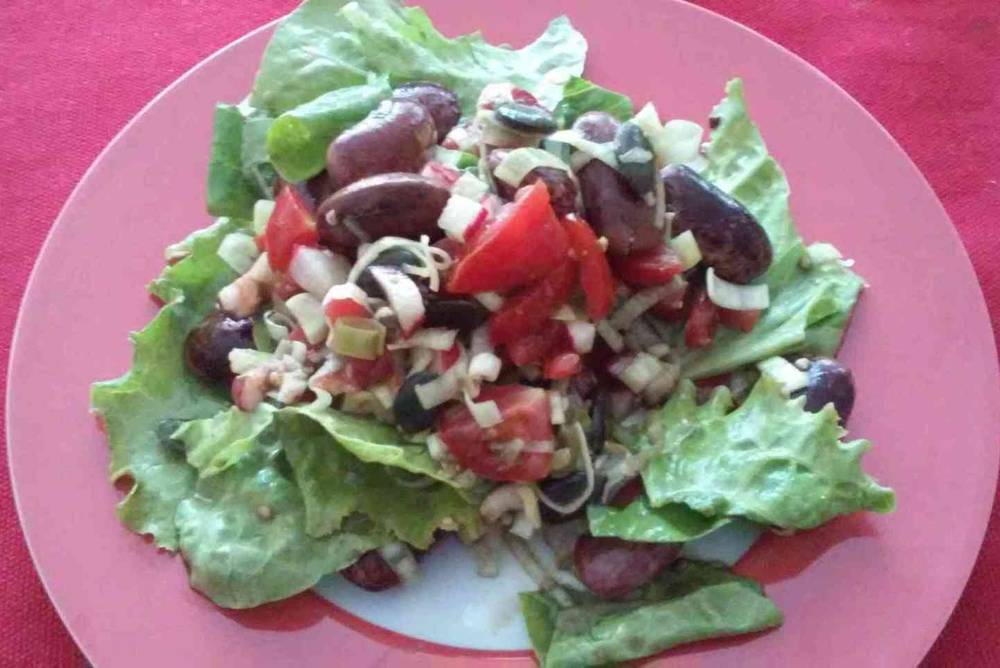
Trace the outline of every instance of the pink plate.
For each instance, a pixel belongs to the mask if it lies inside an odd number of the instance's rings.
[[[652,99],[665,116],[704,119],[730,76],[744,77],[753,115],[789,175],[798,225],[808,239],[830,240],[849,254],[872,285],[860,302],[843,354],[857,376],[860,394],[851,429],[876,443],[865,468],[898,491],[899,509],[893,516],[855,516],[795,537],[764,539],[741,564],[741,570],[761,578],[787,616],[784,628],[754,638],[702,644],[673,653],[679,665],[915,665],[934,641],[960,595],[980,546],[996,483],[1000,398],[995,348],[982,296],[957,235],[927,183],[891,137],[835,84],[792,54],[737,24],[679,1],[646,0],[617,5],[563,1],[471,4],[454,0],[426,0],[427,9],[447,35],[483,27],[491,41],[522,44],[556,14],[567,13],[592,44],[588,75],[641,101]],[[264,28],[230,45],[181,78],[132,121],[96,161],[65,206],[40,256],[23,303],[11,359],[8,403],[10,464],[22,523],[41,577],[62,618],[89,659],[98,666],[251,665],[397,665],[530,664],[528,653],[479,653],[431,645],[379,630],[308,594],[251,612],[223,613],[189,588],[180,562],[122,528],[114,514],[117,494],[106,481],[107,447],[88,412],[88,385],[123,372],[131,356],[125,332],[140,328],[155,312],[142,287],[159,271],[164,246],[209,221],[203,210],[203,184],[209,147],[212,104],[238,100],[246,93],[269,32]]]

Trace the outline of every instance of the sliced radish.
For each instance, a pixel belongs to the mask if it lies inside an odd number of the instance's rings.
[[[420,291],[416,283],[405,274],[397,269],[389,267],[373,265],[369,268],[374,279],[378,282],[395,314],[403,331],[403,336],[408,336],[417,328],[424,318],[425,308]]]
[[[321,302],[315,297],[308,293],[300,293],[293,296],[286,301],[286,306],[302,329],[308,342],[314,344],[321,342],[326,336],[329,330]]]
[[[322,299],[331,287],[346,281],[351,268],[350,263],[344,258],[329,251],[300,245],[295,247],[289,269],[289,275],[298,285],[318,299]]]
[[[438,225],[450,238],[464,243],[466,231],[472,226],[484,221],[487,214],[485,208],[477,201],[461,195],[452,194],[438,219]]]

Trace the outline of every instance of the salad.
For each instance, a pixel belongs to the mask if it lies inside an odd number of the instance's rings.
[[[586,42],[564,17],[554,20],[536,41],[519,50],[489,45],[477,34],[449,40],[436,31],[423,11],[384,0],[307,0],[276,29],[247,100],[216,106],[206,203],[216,222],[166,249],[167,266],[149,288],[163,308],[134,338],[133,368],[120,378],[95,384],[91,400],[110,441],[112,481],[129,489],[117,509],[124,525],[183,557],[193,587],[222,607],[244,608],[291,597],[333,572],[370,591],[407,586],[434,545],[453,535],[477,554],[483,576],[495,575],[494,550],[509,549],[540,588],[520,595],[524,621],[542,666],[600,665],[647,656],[682,643],[780,626],[782,614],[758,584],[718,564],[685,557],[684,544],[743,520],[783,533],[811,529],[845,513],[893,510],[895,495],[861,470],[867,440],[844,440],[855,393],[851,371],[833,358],[864,283],[833,245],[803,242],[790,219],[786,178],[749,118],[741,81],[731,80],[706,123],[661,119],[657,109],[583,79]]]

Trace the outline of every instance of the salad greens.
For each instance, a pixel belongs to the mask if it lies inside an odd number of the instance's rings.
[[[774,381],[762,375],[745,401],[735,409],[729,389],[721,386],[703,406],[697,403],[695,385],[685,380],[650,422],[643,447],[653,449],[653,456],[641,475],[652,506],[681,502],[708,516],[742,516],[765,525],[789,529],[810,529],[839,515],[862,510],[889,512],[895,507],[895,495],[860,470],[860,457],[871,445],[865,440],[843,442],[844,429],[838,424],[838,415],[830,403],[817,413],[803,411],[804,397],[788,400]]]
[[[123,377],[94,384],[91,400],[107,431],[111,454],[110,478],[131,488],[117,508],[123,524],[169,550],[179,550],[189,568],[191,585],[223,607],[244,608],[288,597],[315,585],[320,578],[352,564],[366,551],[401,542],[426,550],[439,530],[453,531],[469,542],[482,534],[479,505],[489,488],[466,480],[431,456],[426,437],[406,437],[391,425],[334,410],[323,392],[313,403],[275,407],[265,402],[249,413],[232,406],[228,394],[200,381],[184,364],[184,339],[214,308],[219,290],[237,277],[216,251],[228,233],[249,232],[256,200],[270,196],[275,180],[303,181],[322,171],[330,140],[366,116],[401,83],[427,79],[455,90],[466,115],[474,113],[476,100],[485,85],[507,81],[536,93],[564,129],[586,111],[604,111],[623,121],[635,114],[631,99],[581,78],[587,43],[564,17],[555,19],[536,41],[518,50],[487,44],[478,33],[450,39],[437,32],[422,9],[402,7],[391,0],[307,0],[280,24],[267,48],[249,98],[239,105],[217,105],[206,191],[208,212],[224,218],[171,247],[172,263],[149,287],[166,304],[145,328],[133,335],[133,366]],[[788,399],[773,381],[763,376],[739,406],[725,387],[699,406],[693,383],[683,380],[666,404],[618,438],[645,463],[640,474],[646,491],[624,508],[589,505],[586,518],[592,535],[642,542],[685,543],[745,519],[781,529],[807,529],[854,510],[891,511],[896,497],[859,468],[868,441],[846,441],[832,405],[814,414],[803,410],[804,399]],[[711,116],[716,119],[701,175],[737,198],[758,220],[770,239],[775,259],[764,277],[772,302],[750,333],[723,328],[707,348],[687,349],[678,330],[673,342],[682,377],[694,379],[727,373],[776,355],[834,353],[864,282],[837,259],[814,263],[789,214],[787,180],[749,118],[740,80],[732,80]],[[577,593],[572,607],[550,592],[523,593],[520,598],[529,635],[542,666],[597,665],[643,657],[683,643],[780,626],[782,614],[754,582],[707,563],[679,561],[629,600],[609,601]],[[437,160],[473,168],[480,160],[470,153],[437,147]]]
[[[605,665],[651,655],[677,645],[705,639],[748,633],[778,626],[782,623],[782,614],[774,604],[764,596],[757,583],[706,563],[681,562],[664,573],[635,598],[625,601],[611,602],[587,596],[570,608],[561,607],[551,596],[538,592],[521,594],[521,604],[529,634],[543,668],[550,668]]]

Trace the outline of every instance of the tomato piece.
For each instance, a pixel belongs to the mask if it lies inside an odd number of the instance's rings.
[[[614,280],[605,252],[589,224],[573,215],[569,215],[563,221],[573,253],[579,264],[580,285],[585,295],[587,312],[591,320],[598,321],[604,319],[611,310],[614,300]]]
[[[463,256],[456,264],[447,282],[447,291],[453,294],[467,294],[491,291],[502,292],[532,283],[551,272],[565,260],[568,250],[567,234],[551,209],[547,187],[540,181],[518,191],[515,201],[503,206],[495,221],[490,221],[472,237]]]
[[[563,322],[548,320],[534,331],[520,336],[506,345],[506,355],[515,366],[539,363],[551,355],[563,352],[573,352],[572,340]]]
[[[735,310],[719,308],[719,320],[722,325],[742,332],[750,332],[754,327],[760,318],[761,314],[761,310]]]
[[[280,190],[277,196],[275,206],[264,231],[269,263],[272,269],[279,271],[287,271],[292,257],[294,247],[298,245],[316,246],[319,238],[316,221],[310,208],[300,193],[294,186],[286,184]]]
[[[460,465],[471,470],[479,476],[494,480],[528,482],[545,478],[550,471],[554,442],[548,396],[544,389],[516,385],[484,386],[475,401],[495,401],[504,421],[486,430],[479,426],[466,406],[460,403],[452,404],[442,411],[437,420],[437,435]],[[522,441],[524,445],[519,451],[504,452],[502,444],[516,440]]]
[[[565,259],[562,264],[536,284],[526,288],[504,302],[500,310],[494,313],[489,320],[490,339],[495,346],[505,344],[536,330],[549,320],[552,314],[569,299],[575,285],[576,271],[575,262]]]
[[[646,251],[634,252],[625,256],[616,257],[613,262],[615,274],[622,280],[633,287],[650,287],[664,284],[670,281],[673,277],[682,273],[683,265],[678,255],[665,243],[661,243],[657,246]]]
[[[349,298],[342,299],[332,299],[325,303],[323,308],[328,322],[332,325],[339,319],[345,317],[359,317],[366,318],[371,316],[371,313],[367,306]]]
[[[579,354],[575,353],[561,353],[552,357],[546,361],[543,367],[543,374],[544,378],[554,380],[568,378],[574,376],[582,370],[582,360]]]
[[[335,395],[358,392],[369,388],[383,381],[392,377],[395,371],[395,364],[392,354],[387,352],[375,360],[366,360],[345,356],[341,357],[344,363],[340,369],[315,379],[316,387]]]
[[[709,345],[713,340],[719,320],[718,308],[708,297],[707,292],[703,289],[699,289],[693,296],[687,322],[685,326],[685,343],[690,348],[699,348]]]

